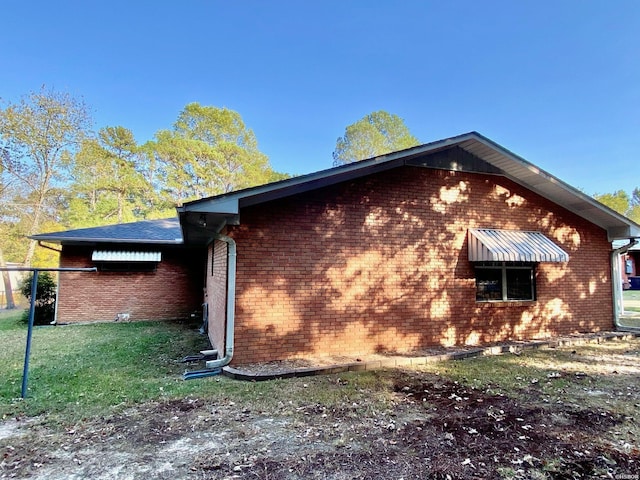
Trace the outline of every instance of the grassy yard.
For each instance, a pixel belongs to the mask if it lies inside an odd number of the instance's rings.
[[[183,381],[180,374],[188,367],[178,361],[185,356],[209,348],[206,338],[198,333],[195,326],[158,322],[107,323],[100,324],[34,327],[31,353],[28,394],[25,400],[17,399],[20,395],[27,329],[18,321],[20,313],[4,314],[0,319],[0,337],[3,346],[0,352],[0,412],[0,418],[19,415],[33,416],[45,412],[52,419],[61,415],[67,420],[103,413],[111,409],[155,399],[183,396],[196,391],[200,393],[215,385],[200,385]]]
[[[623,292],[623,299],[625,311],[640,312],[640,290],[627,290]]]
[[[51,480],[69,478],[244,478],[332,479],[381,477],[478,479],[635,478],[640,468],[640,424],[637,413],[640,403],[640,339],[581,345],[429,364],[419,367],[327,375],[255,383],[236,381],[221,376],[185,381],[180,377],[186,367],[178,360],[209,346],[193,325],[165,322],[117,323],[35,328],[33,337],[29,397],[19,400],[26,331],[13,315],[0,317],[0,379],[0,452],[5,456],[0,465],[0,474]]]

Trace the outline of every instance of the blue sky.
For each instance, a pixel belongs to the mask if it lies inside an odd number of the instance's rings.
[[[297,175],[331,167],[336,139],[344,133],[345,127],[377,109],[400,115],[415,136],[424,143],[475,130],[589,194],[639,187],[638,158],[640,139],[640,3],[636,0],[438,1],[388,0],[259,1],[201,0],[181,1],[55,1],[4,0],[0,8],[0,98],[12,102],[43,85],[83,98],[92,109],[96,129],[117,124],[131,129],[140,143],[152,138],[157,129],[170,128],[182,108],[191,101],[238,110],[276,170]]]

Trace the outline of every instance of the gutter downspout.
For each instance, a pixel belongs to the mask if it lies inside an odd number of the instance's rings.
[[[63,251],[61,249],[57,249],[48,245],[45,245],[42,240],[38,240],[37,244],[41,247],[55,252],[59,254]]]
[[[227,286],[226,326],[225,349],[225,355],[223,358],[206,362],[206,369],[214,369],[223,367],[229,364],[233,358],[234,346],[235,312],[236,269],[236,244],[234,240],[226,235],[216,234],[213,238],[224,242],[228,245]]]
[[[620,268],[620,255],[627,252],[631,248],[639,243],[639,239],[632,238],[628,244],[611,252],[612,285],[613,292],[614,314],[614,325],[617,330],[632,331],[639,331],[640,328],[626,327],[620,324],[620,316],[624,311],[623,301],[621,293],[622,293],[621,275]]]

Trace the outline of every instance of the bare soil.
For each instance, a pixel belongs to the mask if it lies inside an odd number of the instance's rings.
[[[588,374],[559,371],[569,389],[578,387],[586,394],[603,398],[596,408],[585,406],[571,398],[549,402],[538,384],[533,384],[513,398],[488,385],[473,387],[446,379],[436,374],[406,369],[379,373],[390,380],[386,401],[382,402],[376,392],[363,391],[356,401],[299,404],[275,399],[271,402],[239,404],[224,398],[189,398],[138,405],[111,416],[87,419],[79,424],[61,428],[48,426],[44,419],[12,419],[0,423],[0,478],[69,479],[234,479],[478,479],[511,478],[585,479],[596,478],[637,479],[640,471],[640,452],[637,441],[629,440],[631,430],[638,431],[638,421],[609,407],[611,401],[623,394],[630,404],[640,408],[640,388],[637,371],[625,375],[625,387],[616,382],[616,390],[595,390]],[[306,382],[318,382],[336,389],[349,387],[349,377],[328,376],[280,381],[283,387],[305,388]]]

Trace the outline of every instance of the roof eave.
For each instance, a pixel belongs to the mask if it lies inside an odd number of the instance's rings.
[[[637,237],[640,233],[640,225],[639,225],[581,191],[533,164],[521,157],[478,133],[474,132],[467,141],[471,140],[485,146],[509,161],[510,163],[506,164],[498,159],[481,158],[499,168],[504,172],[504,176],[517,183],[602,228],[606,230],[610,241]],[[460,145],[467,150],[476,155],[477,149],[469,145]],[[528,181],[530,179],[538,181]]]
[[[434,153],[439,150],[451,147],[465,140],[480,135],[475,132],[469,132],[458,136],[425,144],[336,167],[284,180],[224,194],[188,202],[176,208],[178,213],[195,212],[226,214],[234,215],[239,213],[240,208],[316,189],[368,175],[381,172],[404,165],[408,160],[426,153]]]
[[[27,238],[38,241],[42,241],[51,243],[68,244],[75,244],[79,245],[86,244],[102,244],[106,243],[123,244],[139,244],[172,245],[180,245],[184,244],[184,240],[176,240],[172,241],[168,240],[132,239],[124,239],[102,238],[97,237],[93,238],[61,237],[56,236],[38,235],[34,235]]]
[[[637,238],[640,238],[640,227],[635,225],[629,225],[631,226],[615,227],[606,230],[607,232],[609,241],[621,240],[625,240]]]

